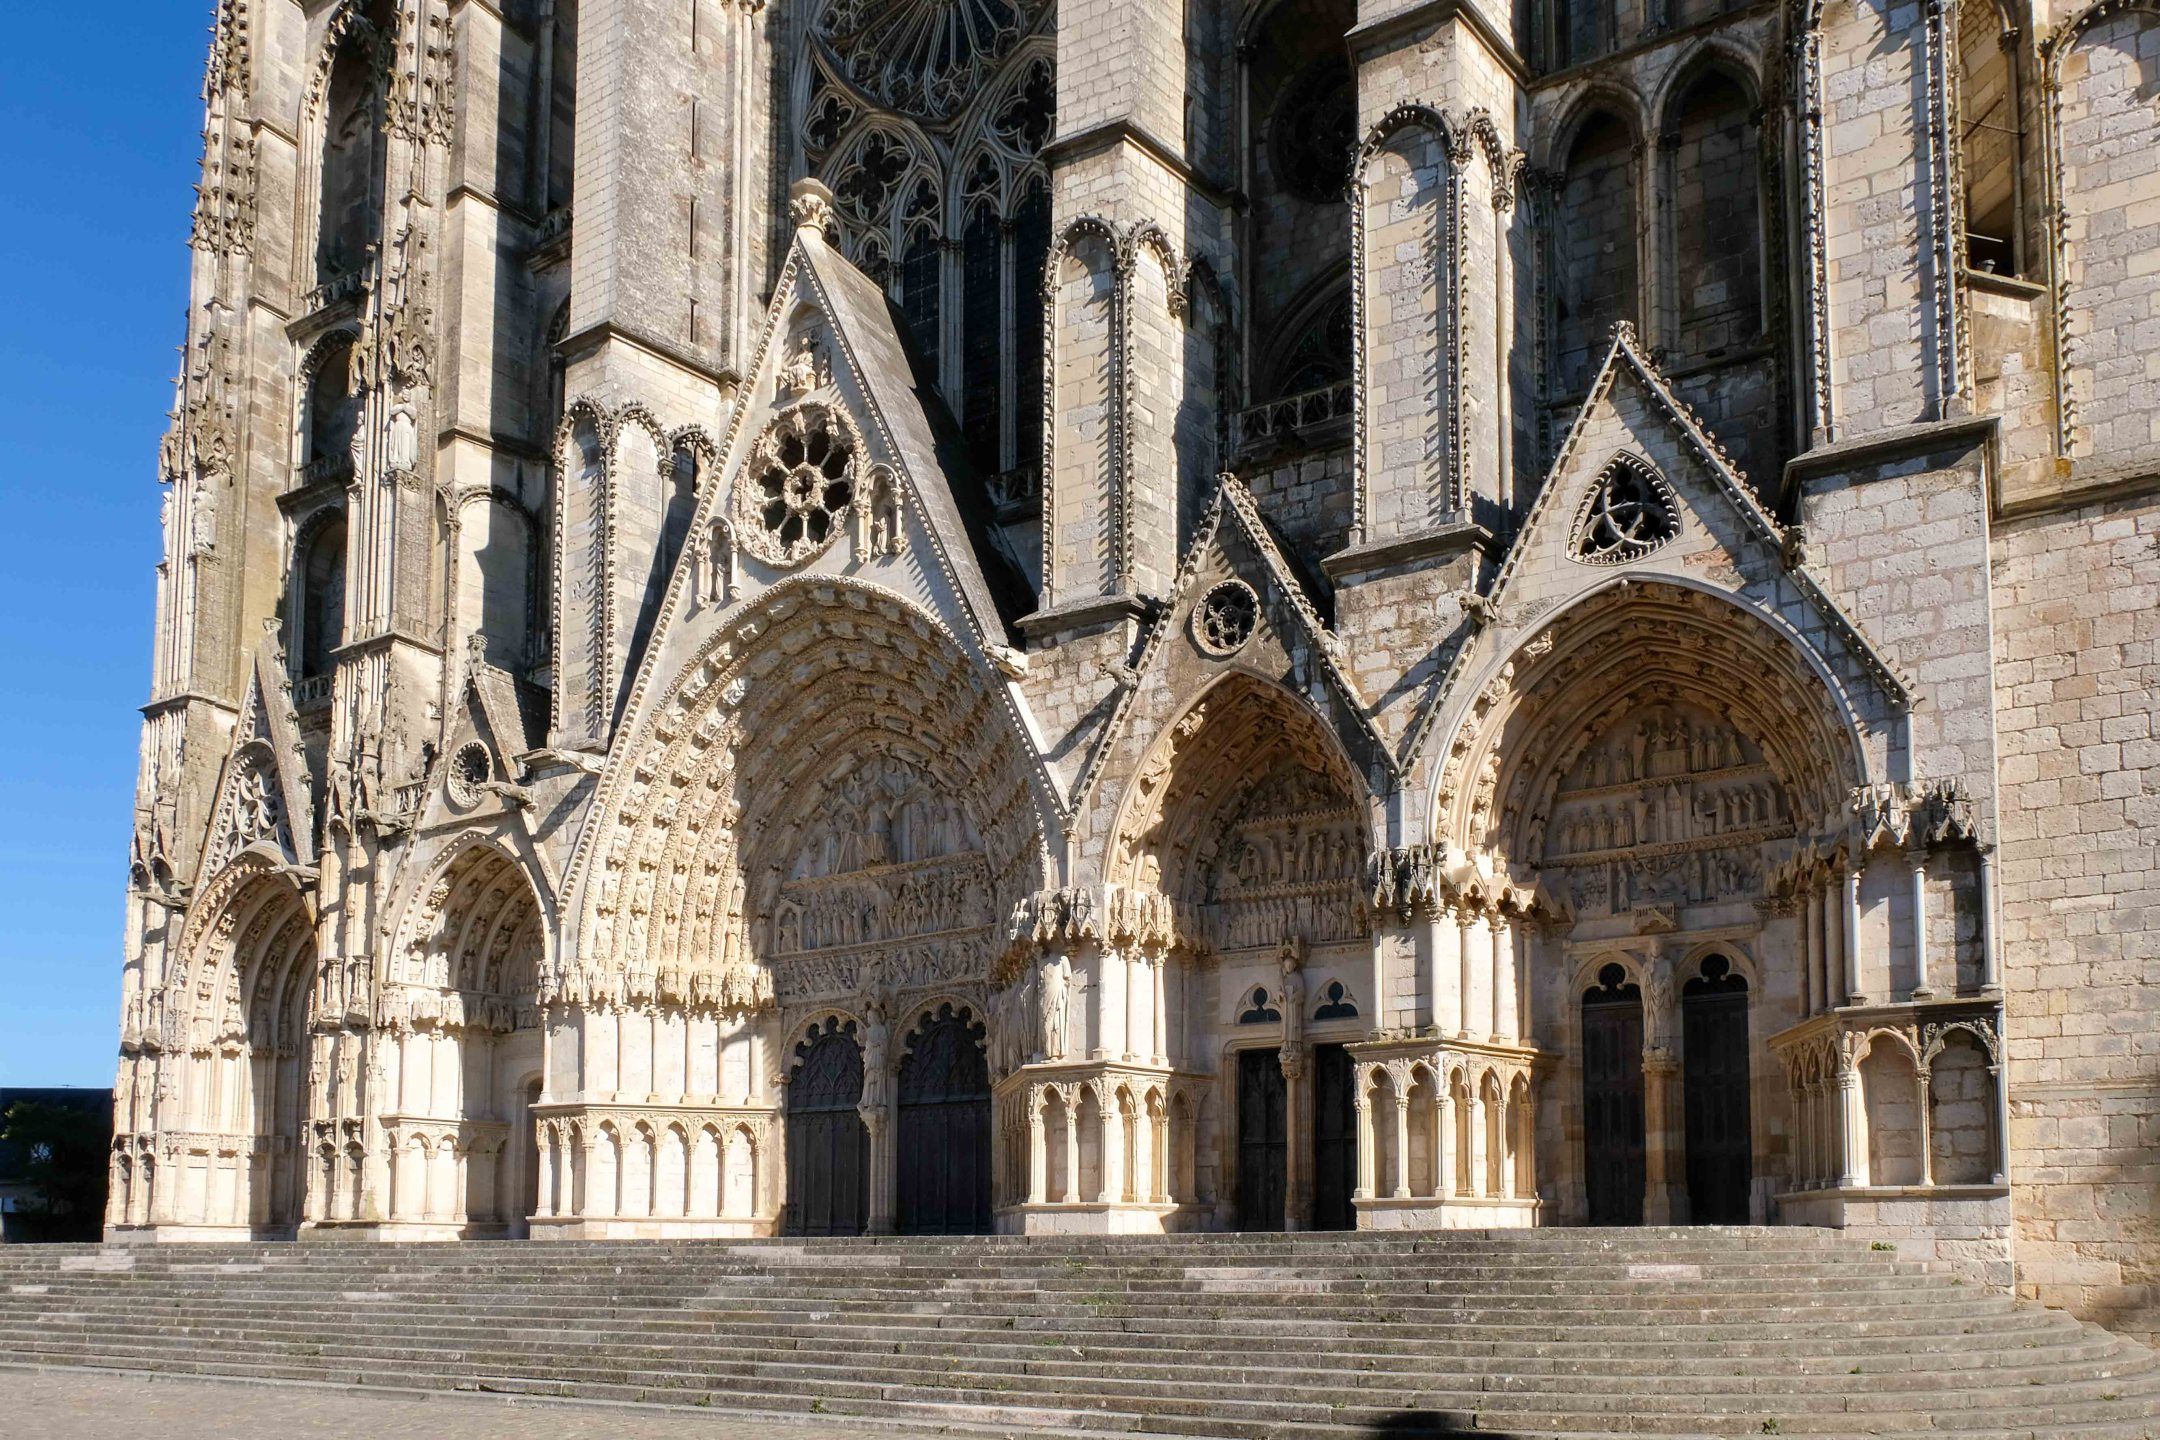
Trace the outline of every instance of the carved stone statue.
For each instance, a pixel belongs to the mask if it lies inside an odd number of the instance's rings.
[[[882,1113],[888,1102],[888,1085],[890,1028],[882,1001],[873,1001],[866,1007],[863,1037],[863,1083],[859,1108],[866,1114]]]
[[[1062,1061],[1066,1056],[1072,973],[1069,959],[1061,955],[1043,965],[1040,984],[1041,1004],[1041,1059],[1051,1062]]]

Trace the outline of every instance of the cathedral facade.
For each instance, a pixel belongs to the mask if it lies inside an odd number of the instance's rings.
[[[184,362],[162,468],[165,538],[130,881],[110,1237],[432,1239],[1760,1223],[1837,1225],[2132,1328],[2156,1329],[2160,873],[2153,690],[2160,652],[2160,6],[2149,0],[1062,0],[218,0]]]

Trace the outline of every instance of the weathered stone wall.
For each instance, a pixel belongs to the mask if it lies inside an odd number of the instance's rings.
[[[2004,526],[1994,542],[1995,617],[2000,657],[1994,678],[1995,722],[2001,750],[2001,849],[1996,864],[2011,1068],[2012,1140],[2019,1282],[2024,1293],[2142,1333],[2160,1331],[2160,1298],[2150,1277],[2160,1171],[2160,876],[2152,844],[2160,819],[2151,788],[2160,754],[2160,504],[2148,498],[2087,506]]]

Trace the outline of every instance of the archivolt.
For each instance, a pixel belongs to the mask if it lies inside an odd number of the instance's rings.
[[[1539,849],[1537,832],[1557,786],[1590,744],[1625,714],[1654,700],[1686,701],[1720,711],[1762,750],[1802,827],[1833,828],[1843,820],[1851,792],[1865,777],[1857,734],[1835,695],[1787,637],[1731,602],[1684,586],[1637,582],[1594,593],[1542,629],[1492,676],[1461,721],[1440,768],[1434,806],[1434,839],[1511,862],[1533,861]]]
[[[315,917],[307,899],[292,881],[277,873],[272,858],[248,851],[219,873],[199,897],[165,980],[164,1043],[168,1050],[202,1052],[230,1043],[283,1054],[294,1054],[306,1031],[306,998],[314,977],[313,948]]]
[[[771,994],[749,942],[747,922],[779,879],[806,802],[852,757],[885,754],[921,772],[963,807],[982,844],[998,914],[1043,883],[1045,815],[1025,744],[1001,695],[943,625],[888,592],[828,578],[803,578],[778,585],[758,607],[733,619],[679,674],[615,764],[573,868],[578,895],[578,972],[555,980],[592,998],[660,997],[674,1002],[738,1007],[762,1004]]]

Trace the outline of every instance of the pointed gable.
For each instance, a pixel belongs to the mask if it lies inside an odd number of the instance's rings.
[[[220,776],[209,840],[200,866],[199,881],[207,881],[251,846],[274,846],[287,864],[310,868],[314,862],[314,824],[311,784],[286,678],[285,658],[274,636],[267,635],[259,646],[225,765]]]
[[[1529,636],[1551,615],[1623,575],[1671,577],[1734,596],[1783,621],[1786,629],[1817,651],[1849,690],[1872,689],[1893,710],[1908,704],[1906,683],[1805,569],[1802,535],[1773,518],[1725,452],[1666,383],[1623,323],[1487,596],[1469,604],[1477,622],[1406,741],[1404,756],[1414,756],[1464,680]]]

